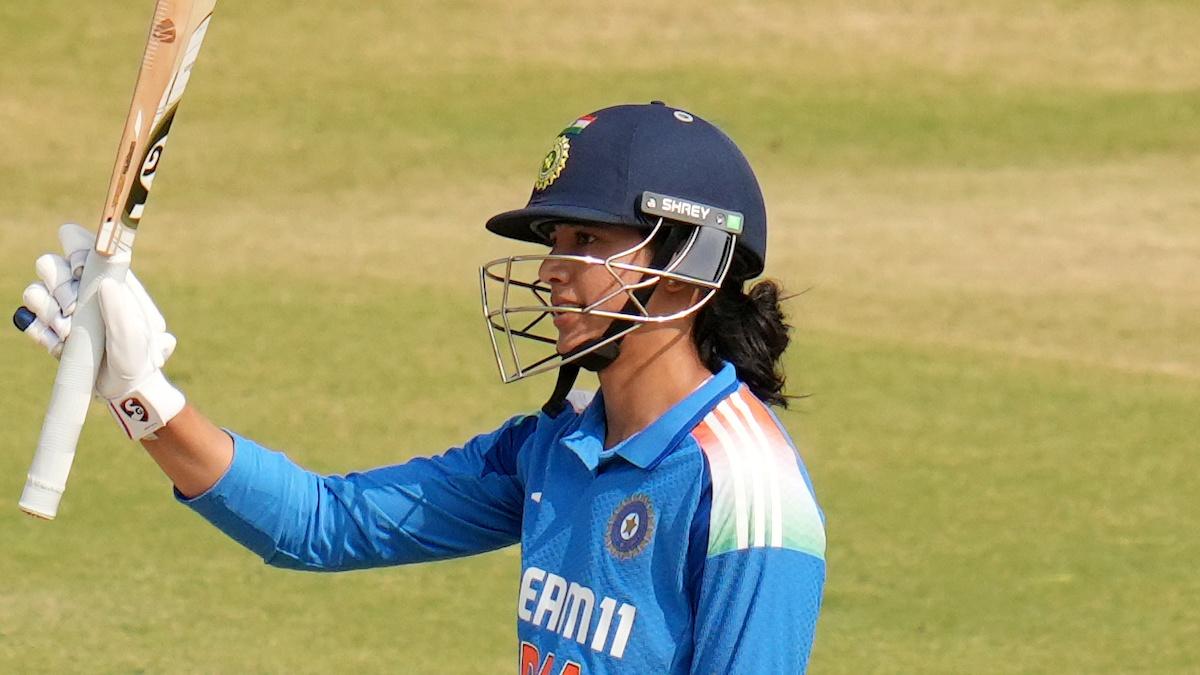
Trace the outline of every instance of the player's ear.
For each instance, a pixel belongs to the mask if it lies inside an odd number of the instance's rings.
[[[664,304],[659,307],[660,311],[672,313],[693,305],[700,301],[703,289],[693,284],[673,279],[663,279],[657,284],[658,290],[655,295],[659,296]]]
[[[661,286],[666,292],[677,295],[689,292],[694,294],[698,294],[700,290],[697,286],[675,279],[664,279]]]

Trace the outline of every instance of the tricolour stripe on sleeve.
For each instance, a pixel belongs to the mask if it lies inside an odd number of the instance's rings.
[[[714,431],[707,423],[702,422],[693,431],[693,435],[702,448],[712,448],[706,452],[713,475],[721,475],[724,479],[719,483],[713,482],[713,509],[720,503],[723,514],[732,516],[710,521],[710,552],[715,541],[720,548],[728,550],[746,548],[749,540],[748,529],[748,506],[742,474],[744,469],[733,461],[724,443],[719,440]]]
[[[713,556],[732,550],[773,547],[802,551],[823,559],[825,550],[824,528],[815,499],[801,473],[797,457],[787,437],[763,404],[743,386],[717,405],[692,432],[709,461],[713,487],[708,556]]]

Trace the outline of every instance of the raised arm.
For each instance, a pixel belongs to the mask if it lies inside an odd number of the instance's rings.
[[[108,279],[98,290],[106,337],[104,358],[95,392],[104,399],[123,433],[141,443],[175,485],[178,497],[235,539],[277,566],[319,570],[351,569],[464,555],[512,544],[519,539],[523,494],[515,457],[537,423],[537,417],[519,418],[440,456],[345,476],[321,476],[302,469],[284,456],[218,428],[188,403],[161,371],[176,345],[162,316],[132,272],[124,280]],[[36,264],[40,280],[29,286],[14,320],[19,328],[57,357],[70,330],[80,274],[94,235],[76,226],[62,228],[64,256],[46,254]]]
[[[227,472],[210,488],[189,499],[180,493],[181,500],[237,541],[274,566],[321,571],[334,571],[435,560],[487,551],[519,541],[524,493],[515,458],[538,421],[535,417],[514,418],[495,432],[475,437],[463,446],[431,458],[419,458],[400,464],[342,476],[323,476],[304,470],[285,456],[238,436],[233,436],[233,458]]]
[[[233,440],[185,402],[184,395],[165,378],[162,368],[173,352],[177,341],[166,329],[165,319],[131,270],[123,279],[106,279],[98,293],[106,337],[104,357],[96,383],[96,395],[108,401],[108,407],[123,433],[141,442],[183,494],[199,494],[211,486],[224,474],[232,461]],[[54,356],[59,357],[71,329],[84,261],[91,255],[95,234],[77,225],[67,224],[59,232],[64,254],[44,254],[35,263],[38,279],[23,291],[23,306],[14,314],[14,324]]]

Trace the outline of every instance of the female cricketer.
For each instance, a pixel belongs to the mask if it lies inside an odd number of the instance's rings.
[[[485,264],[480,275],[485,319],[501,376],[506,382],[557,368],[558,382],[544,407],[436,456],[341,476],[321,476],[207,419],[162,374],[176,343],[136,277],[105,281],[99,292],[108,341],[97,388],[127,435],[139,440],[175,485],[176,498],[273,566],[304,570],[337,571],[458,557],[520,543],[522,564],[516,607],[520,675],[604,673],[796,673],[807,666],[825,579],[825,526],[806,469],[770,406],[786,404],[780,358],[789,341],[775,282],[748,283],[764,269],[767,239],[765,209],[757,179],[736,145],[716,127],[690,113],[657,103],[610,107],[579,118],[553,139],[526,207],[491,217],[486,229],[502,236],[549,246],[546,254],[513,256]],[[21,328],[54,353],[68,334],[76,283],[71,267],[92,244],[89,232],[63,228],[65,255],[39,258],[39,282],[27,288]],[[601,388],[593,397],[572,389],[581,367],[597,372]]]

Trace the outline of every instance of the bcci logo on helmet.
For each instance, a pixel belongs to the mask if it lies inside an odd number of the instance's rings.
[[[654,530],[654,512],[648,496],[640,493],[632,496],[620,503],[613,512],[609,520],[606,537],[606,546],[612,555],[620,559],[630,559],[642,552],[647,547]]]
[[[550,186],[561,174],[569,157],[570,141],[564,134],[555,138],[554,143],[542,162],[535,184],[535,190],[543,190]]]

